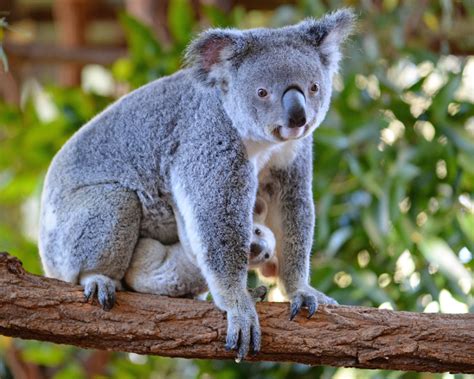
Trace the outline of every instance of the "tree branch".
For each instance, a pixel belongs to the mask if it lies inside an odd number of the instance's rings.
[[[118,293],[116,306],[109,312],[105,312],[96,305],[86,302],[79,286],[27,273],[16,258],[2,252],[0,256],[0,334],[9,336],[75,345],[81,347],[174,357],[216,359],[232,359],[235,355],[224,350],[226,325],[225,316],[210,303],[184,299],[178,299],[126,292]],[[258,355],[249,357],[249,361],[288,361],[308,364],[417,371],[474,373],[474,314],[457,315],[398,312],[370,308],[339,306],[323,306],[312,319],[307,320],[304,313],[289,321],[289,308],[287,303],[258,303],[257,307],[262,329],[262,350]]]

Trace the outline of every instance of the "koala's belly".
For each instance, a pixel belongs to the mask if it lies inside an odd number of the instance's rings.
[[[140,236],[154,239],[166,245],[173,244],[178,242],[178,233],[175,215],[170,202],[166,199],[158,196],[154,197],[146,196],[139,196],[142,204],[142,218],[140,230]]]

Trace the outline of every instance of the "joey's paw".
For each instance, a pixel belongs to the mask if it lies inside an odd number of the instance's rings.
[[[268,291],[267,287],[263,286],[264,285],[254,288],[248,288],[248,292],[249,292],[254,302],[263,301],[265,298],[268,292]]]
[[[303,306],[308,308],[308,319],[312,317],[318,308],[320,304],[327,305],[338,305],[337,301],[317,290],[313,288],[308,286],[309,287],[296,291],[289,296],[291,305],[290,308],[290,320],[293,320]]]
[[[250,350],[251,354],[256,354],[260,351],[261,334],[257,312],[256,311],[252,300],[250,296],[245,299],[244,303],[237,306],[227,311],[227,324],[226,351],[234,350],[237,351],[236,361],[239,362],[246,357]]]
[[[103,310],[108,311],[112,308],[115,303],[115,293],[116,287],[114,281],[106,276],[98,274],[89,274],[81,276],[80,282],[84,287],[84,296],[87,301],[96,297],[103,309]]]

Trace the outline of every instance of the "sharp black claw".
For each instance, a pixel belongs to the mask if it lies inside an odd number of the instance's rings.
[[[291,307],[290,321],[292,321],[296,316],[300,308],[300,306],[296,304],[293,304]]]
[[[110,311],[112,307],[113,306],[108,303],[105,303],[102,305],[102,309],[105,311]]]
[[[231,341],[226,343],[225,348],[225,349],[227,352],[232,351],[237,351],[239,346],[238,345],[238,338],[236,341],[235,338]]]
[[[251,355],[253,356],[257,355],[260,351],[260,349],[258,349],[252,348],[250,352]]]
[[[315,303],[311,303],[308,307],[308,314],[307,318],[310,319],[315,313],[317,309],[317,304]]]
[[[104,311],[110,311],[113,307],[115,303],[115,297],[114,295],[110,295],[108,296],[100,299],[100,304],[101,304]]]
[[[87,302],[92,298],[95,296],[97,289],[95,285],[91,285],[93,286],[86,286],[84,290],[84,298],[85,298]]]

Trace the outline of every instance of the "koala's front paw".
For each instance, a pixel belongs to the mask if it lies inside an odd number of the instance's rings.
[[[254,354],[258,353],[260,349],[261,338],[261,334],[258,317],[256,310],[251,298],[248,294],[237,306],[227,310],[227,325],[226,351],[237,350],[237,357],[236,361],[240,362],[248,354],[249,350]]]
[[[309,286],[305,287],[305,288],[298,290],[293,293],[289,295],[290,303],[291,303],[290,320],[293,320],[294,318],[300,310],[302,306],[308,307],[308,314],[307,318],[312,317],[320,304],[327,305],[338,305],[337,301],[317,290]]]

